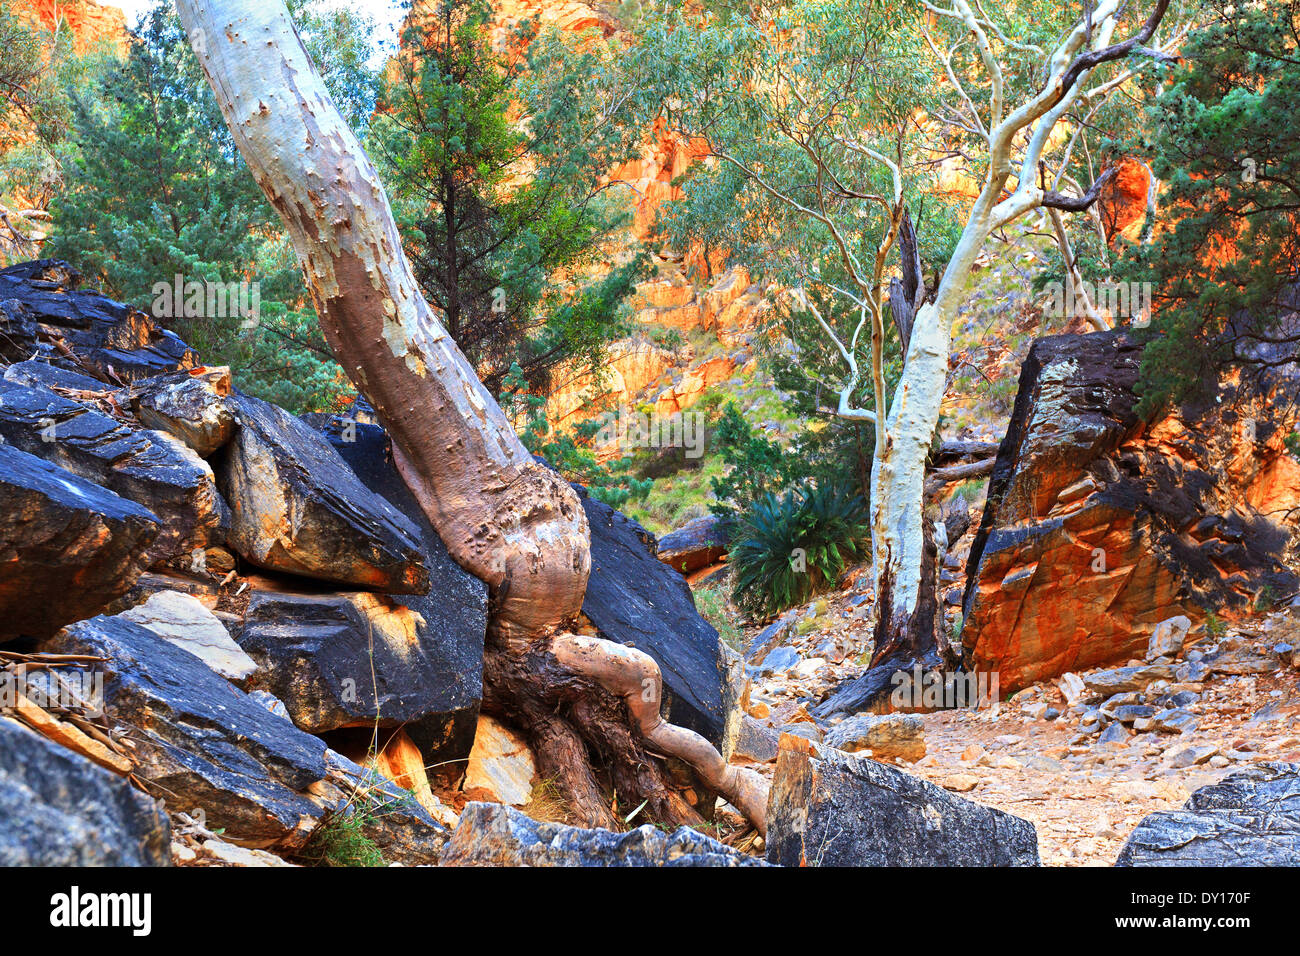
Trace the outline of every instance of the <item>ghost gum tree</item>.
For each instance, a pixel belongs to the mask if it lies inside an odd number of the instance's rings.
[[[432,309],[418,293],[383,186],[363,149],[331,100],[281,0],[178,0],[177,9],[241,154],[291,235],[329,345],[355,385],[373,405],[389,433],[396,466],[457,562],[490,586],[491,614],[484,668],[484,708],[522,727],[531,738],[543,776],[555,780],[575,817],[589,825],[617,826],[588,754],[595,753],[623,803],[644,801],[647,818],[670,824],[699,821],[698,815],[669,784],[660,756],[679,758],[709,789],[726,797],[763,831],[767,786],[757,774],[728,766],[708,740],[661,720],[661,679],[654,661],[638,650],[567,632],[580,611],[590,567],[589,530],[579,499],[561,477],[533,460]]]
[[[669,129],[707,144],[708,158],[685,176],[685,197],[664,221],[674,239],[704,236],[775,279],[837,349],[844,363],[834,414],[874,426],[871,515],[876,602],[875,651],[867,674],[827,703],[831,709],[888,709],[893,675],[916,664],[956,666],[957,653],[946,640],[938,607],[936,562],[944,541],[942,525],[925,517],[926,468],[947,383],[951,330],[976,260],[990,236],[1039,209],[1054,214],[1085,210],[1099,197],[1103,176],[1073,194],[1060,193],[1046,170],[1060,144],[1053,135],[1080,102],[1098,96],[1120,61],[1149,56],[1170,0],[1152,0],[1134,14],[1119,0],[1084,5],[1008,2],[993,18],[979,0],[795,1],[770,14],[701,19],[679,10],[651,24],[637,45],[611,69],[609,83],[624,87],[645,119],[662,116]],[[943,155],[961,155],[979,190],[965,207],[949,208],[926,190]],[[886,368],[886,339],[895,335],[903,353],[902,369]],[[934,285],[926,283],[923,253],[940,267]],[[830,291],[839,308],[829,316],[816,306]]]

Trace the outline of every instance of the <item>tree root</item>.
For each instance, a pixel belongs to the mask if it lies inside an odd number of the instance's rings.
[[[657,754],[681,760],[709,790],[731,801],[763,834],[766,829],[767,784],[757,772],[729,766],[709,742],[694,732],[664,722],[659,714],[662,686],[658,666],[644,653],[599,639],[560,634],[521,653],[516,648],[490,648],[485,655],[483,710],[518,725],[531,740],[539,772],[562,792],[575,821],[585,826],[618,829],[623,821],[612,811],[592,768],[593,757],[629,814],[645,801],[644,819],[671,826],[700,824],[702,817],[672,785]]]
[[[647,654],[635,649],[596,638],[563,633],[551,639],[551,652],[563,667],[595,681],[606,690],[622,698],[646,742],[657,751],[681,760],[695,771],[705,785],[732,803],[765,836],[768,784],[754,771],[729,765],[713,745],[696,732],[665,722],[661,716],[662,682],[659,668]]]

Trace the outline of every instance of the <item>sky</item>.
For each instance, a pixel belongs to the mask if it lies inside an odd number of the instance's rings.
[[[369,15],[376,22],[375,38],[377,42],[392,45],[403,11],[403,3],[399,0],[325,0],[332,6],[346,6]],[[140,14],[153,8],[158,0],[99,0],[103,5],[117,6],[125,12],[128,25],[134,25]]]

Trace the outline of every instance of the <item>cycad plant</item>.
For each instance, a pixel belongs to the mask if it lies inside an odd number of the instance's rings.
[[[834,584],[850,562],[862,558],[868,552],[869,532],[867,503],[861,496],[829,486],[787,491],[780,499],[770,493],[757,500],[736,525],[729,560],[735,575],[734,601],[742,608],[756,615],[771,615],[808,600],[814,594]]]

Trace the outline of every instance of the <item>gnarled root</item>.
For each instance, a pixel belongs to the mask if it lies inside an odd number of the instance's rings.
[[[600,684],[559,664],[542,641],[522,651],[514,647],[492,646],[485,652],[483,710],[519,727],[530,740],[540,775],[561,793],[573,822],[583,826],[620,829],[622,822],[611,808],[593,769],[593,762],[619,798],[628,814],[644,800],[646,805],[640,819],[672,826],[699,824],[703,819],[672,787],[660,762],[645,750],[622,698],[604,689]]]
[[[574,673],[590,679],[625,702],[630,715],[647,743],[657,751],[683,761],[697,773],[704,784],[733,804],[765,837],[768,784],[754,771],[729,765],[707,740],[693,731],[665,722],[661,717],[662,683],[659,668],[647,654],[635,649],[600,639],[565,633],[551,638],[551,652],[560,665]]]

